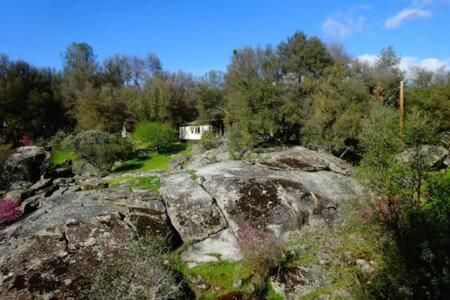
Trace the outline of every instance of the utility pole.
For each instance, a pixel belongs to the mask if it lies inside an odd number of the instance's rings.
[[[400,133],[401,137],[403,137],[404,131],[404,83],[402,80],[400,83],[400,109]]]

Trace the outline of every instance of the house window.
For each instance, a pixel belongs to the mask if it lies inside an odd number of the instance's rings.
[[[198,125],[196,128],[195,126],[195,130],[196,134],[200,134],[200,128]]]

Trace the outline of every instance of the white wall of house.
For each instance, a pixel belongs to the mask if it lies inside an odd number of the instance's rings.
[[[184,126],[180,126],[179,131],[179,138],[183,140],[200,140],[201,138],[203,133],[208,131],[212,131],[213,128],[212,125],[188,125]]]

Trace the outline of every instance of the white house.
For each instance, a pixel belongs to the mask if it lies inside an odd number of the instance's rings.
[[[223,129],[223,124],[221,120],[212,120],[208,121],[196,121],[180,125],[179,130],[179,138],[182,140],[201,140],[203,133],[208,132],[215,132],[220,135],[223,135],[224,130]]]

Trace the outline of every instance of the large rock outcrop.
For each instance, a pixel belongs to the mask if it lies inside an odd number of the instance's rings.
[[[351,166],[345,162],[330,154],[311,150],[300,146],[285,149],[278,151],[270,152],[261,154],[257,159],[258,164],[274,169],[285,170],[318,171],[331,171],[348,176],[351,172]]]
[[[272,170],[253,165],[249,165],[238,161],[227,161],[205,166],[197,170],[196,174],[202,178],[202,186],[216,201],[231,228],[235,231],[247,223],[262,228],[271,228],[275,230],[287,231],[299,229],[305,223],[318,219],[331,220],[335,213],[341,199],[355,197],[361,192],[356,184],[348,177],[332,172],[324,171],[310,172],[287,170]]]
[[[166,213],[166,209],[161,197],[159,194],[146,191],[132,192],[126,189],[104,189],[106,190],[92,191],[89,193],[98,200],[108,206],[116,209],[125,216],[124,221],[134,227],[139,235],[144,235],[151,234],[166,238],[177,238],[172,230]]]
[[[181,258],[188,263],[188,267],[193,267],[199,264],[208,262],[231,261],[239,261],[242,257],[237,240],[231,229],[226,229],[214,234],[200,242],[189,246],[186,250],[181,253]]]
[[[164,176],[161,181],[161,194],[166,204],[169,217],[173,225],[184,240],[194,242],[182,253],[182,257],[191,267],[200,263],[224,260],[234,260],[230,257],[240,258],[239,246],[234,235],[247,224],[265,230],[271,230],[278,235],[300,229],[303,225],[320,226],[333,222],[339,208],[341,201],[361,196],[361,189],[357,183],[347,175],[351,173],[351,167],[344,162],[327,154],[323,154],[299,147],[275,152],[266,152],[252,158],[252,161],[235,161],[225,160],[220,162],[204,164],[196,169]]]
[[[26,146],[17,148],[13,154],[9,156],[5,163],[3,173],[3,180],[5,185],[10,185],[16,182],[23,181],[33,183],[37,181],[44,174],[45,174],[49,166],[50,160],[50,153],[44,150],[44,148],[35,146]]]
[[[215,233],[223,229],[227,226],[226,222],[220,210],[217,206],[214,200],[198,183],[192,179],[190,175],[186,173],[178,173],[161,178],[161,182],[162,186],[160,192],[166,204],[168,214],[173,225],[180,235],[183,241],[198,241],[203,240]]]
[[[78,298],[82,290],[89,287],[87,275],[92,273],[100,266],[118,257],[123,246],[136,234],[175,237],[166,213],[165,205],[158,194],[147,192],[134,192],[124,189],[106,189],[100,190],[56,193],[52,196],[41,199],[41,207],[14,224],[0,230],[0,299],[31,299],[36,297],[54,299]]]
[[[86,288],[85,275],[91,273],[100,265],[117,258],[123,244],[136,235],[150,235],[179,237],[189,245],[181,252],[181,257],[191,267],[201,263],[241,259],[240,249],[235,235],[244,226],[249,224],[265,230],[272,230],[278,235],[297,230],[306,224],[314,228],[333,221],[342,200],[357,197],[361,192],[359,187],[348,175],[352,168],[337,158],[300,147],[263,152],[252,157],[251,161],[230,161],[224,156],[219,158],[220,162],[212,162],[216,158],[191,160],[195,164],[182,164],[181,170],[166,174],[153,173],[161,178],[161,188],[159,194],[143,190],[133,190],[129,188],[109,188],[80,191],[80,181],[87,188],[86,180],[92,180],[105,183],[104,178],[97,177],[77,181],[72,178],[42,179],[38,181],[48,165],[47,154],[36,147],[24,147],[14,161],[27,161],[26,157],[32,153],[41,153],[40,159],[30,159],[30,164],[22,163],[11,164],[8,172],[16,170],[23,173],[17,179],[15,191],[26,191],[23,206],[24,217],[14,224],[0,229],[0,298],[16,299],[48,298],[56,299],[79,298],[82,288]],[[30,165],[35,161],[40,173],[29,176],[28,167],[12,167]]]
[[[130,235],[130,228],[121,221],[120,217],[113,209],[106,207],[94,199],[87,197],[85,193],[74,193],[46,199],[43,207],[21,221],[10,226],[0,231],[0,299],[32,299],[36,298],[51,299],[57,299],[78,298],[82,290],[87,287],[87,274],[91,274],[98,267],[116,257],[121,245]]]
[[[428,145],[422,145],[418,150],[411,148],[406,150],[397,156],[398,161],[404,163],[413,163],[418,160],[426,169],[431,170],[435,170],[447,167],[448,163],[445,162],[449,155],[449,151],[442,146]]]

